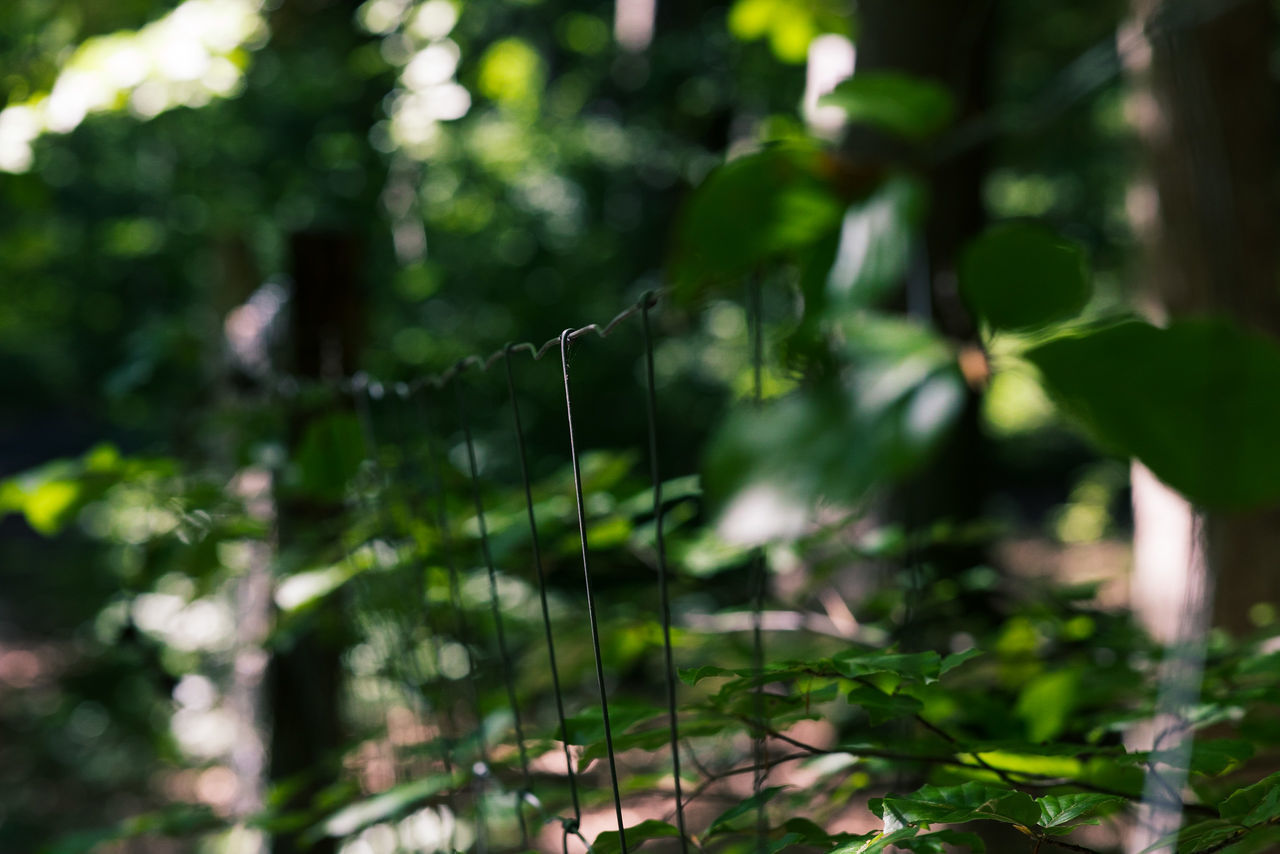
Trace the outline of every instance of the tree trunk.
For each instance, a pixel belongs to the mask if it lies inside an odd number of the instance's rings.
[[[1129,110],[1143,146],[1149,175],[1130,192],[1130,213],[1146,249],[1143,296],[1145,308],[1157,320],[1192,314],[1227,315],[1255,330],[1280,337],[1280,290],[1276,282],[1277,217],[1274,172],[1276,88],[1268,69],[1275,31],[1271,4],[1258,0],[1229,5],[1198,3],[1169,5],[1147,0],[1134,0],[1138,48],[1129,50],[1126,59],[1137,84]],[[1208,565],[1216,580],[1212,624],[1239,635],[1250,631],[1249,609],[1259,602],[1280,603],[1280,574],[1274,566],[1280,551],[1280,507],[1244,514],[1215,514],[1206,519]],[[1159,636],[1173,606],[1157,597],[1168,573],[1181,575],[1184,567],[1163,562],[1152,564],[1144,556],[1162,552],[1160,545],[1147,542],[1186,524],[1189,506],[1166,511],[1167,523],[1152,522],[1135,530],[1134,608],[1140,619]],[[1151,490],[1136,488],[1134,512],[1155,518],[1142,508]]]
[[[895,70],[944,84],[954,97],[960,122],[984,112],[988,105],[988,61],[993,33],[995,3],[990,0],[966,0],[938,4],[935,0],[863,0],[857,4],[858,35],[855,74],[876,70]],[[987,150],[977,146],[928,167],[924,173],[931,194],[924,243],[908,282],[906,310],[932,323],[941,333],[958,342],[972,341],[977,331],[959,297],[956,269],[960,249],[986,224],[981,189],[987,169]],[[942,520],[961,525],[974,520],[982,513],[987,467],[976,392],[971,391],[951,435],[933,463],[900,489],[889,511],[915,531]],[[929,563],[944,573],[964,570],[985,559],[981,545],[936,545],[909,560],[914,564]],[[895,144],[873,131],[854,129],[844,147],[855,160],[912,157],[911,153],[894,150]],[[930,643],[930,638],[903,629],[917,643]]]
[[[1262,0],[1224,5],[1204,2],[1179,4],[1133,0],[1134,30],[1122,37],[1124,57],[1136,84],[1128,109],[1146,155],[1147,176],[1130,190],[1129,214],[1146,250],[1142,295],[1145,309],[1156,321],[1192,314],[1226,315],[1265,334],[1280,335],[1280,289],[1276,288],[1276,200],[1273,185],[1275,87],[1268,69],[1275,31],[1271,4]],[[1160,708],[1167,715],[1198,693],[1205,632],[1210,624],[1240,636],[1252,630],[1250,612],[1255,604],[1280,602],[1280,574],[1273,565],[1280,553],[1280,507],[1245,513],[1204,515],[1135,462],[1132,481],[1135,524],[1132,605],[1139,622],[1170,650],[1162,676]],[[1161,800],[1158,789],[1181,791],[1184,773],[1153,769],[1167,778],[1163,785],[1151,785],[1126,850],[1141,852],[1179,825],[1180,805]],[[1156,719],[1136,728],[1126,739],[1132,749],[1149,749],[1154,734],[1168,723]]]
[[[338,773],[344,739],[339,711],[342,676],[342,660],[349,634],[339,598],[331,598],[302,618],[273,654],[268,678],[273,724],[269,775],[273,785],[286,786],[293,793],[282,806],[286,810],[306,810]],[[362,331],[361,293],[357,285],[357,251],[355,238],[343,233],[312,232],[293,235],[291,242],[294,283],[291,310],[295,375],[302,379],[334,381],[353,372]],[[281,552],[312,553],[331,532],[342,505],[306,495],[284,494],[280,495],[278,528]],[[305,850],[311,854],[325,854],[336,850],[334,839],[305,845],[291,834],[279,834],[273,841],[272,854],[293,854]],[[333,410],[331,404],[321,409],[296,408],[290,414],[289,445],[296,449],[309,424]]]

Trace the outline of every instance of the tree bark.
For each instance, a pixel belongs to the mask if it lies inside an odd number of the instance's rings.
[[[1255,330],[1280,337],[1280,291],[1276,277],[1277,199],[1274,184],[1276,86],[1268,70],[1275,32],[1273,7],[1267,2],[1166,4],[1148,0],[1133,0],[1136,31],[1128,35],[1138,47],[1127,50],[1126,60],[1136,85],[1128,110],[1143,147],[1148,176],[1133,187],[1129,206],[1132,220],[1146,250],[1141,293],[1147,313],[1157,320],[1196,314],[1226,315]],[[1259,602],[1280,603],[1280,507],[1248,513],[1210,515],[1206,521],[1208,566],[1215,579],[1212,624],[1239,635],[1251,631],[1250,608]],[[1180,574],[1184,568],[1165,563],[1152,565],[1142,556],[1161,553],[1160,545],[1146,542],[1180,526],[1191,511],[1185,504],[1180,510],[1166,510],[1167,524],[1152,522],[1135,530],[1134,608],[1141,621],[1160,636],[1160,625],[1170,623],[1169,606],[1154,595],[1170,572]],[[1142,515],[1149,489],[1135,489],[1135,512]]]
[[[989,60],[994,31],[995,3],[990,0],[956,0],[942,4],[932,0],[862,0],[857,5],[858,38],[855,74],[880,70],[901,72],[943,84],[954,97],[959,123],[982,113],[988,107]],[[959,296],[956,269],[958,256],[965,243],[980,231],[986,221],[981,190],[988,165],[988,149],[976,145],[959,154],[921,167],[931,195],[923,243],[907,283],[906,310],[933,324],[942,333],[956,342],[973,342],[977,331]],[[981,515],[986,487],[986,443],[981,431],[978,395],[971,389],[952,433],[932,463],[899,490],[889,511],[913,530],[920,530],[940,520],[963,526]],[[856,162],[883,159],[919,162],[918,155],[873,131],[854,128],[843,147]],[[912,564],[929,563],[943,573],[962,571],[986,559],[982,545],[942,544],[914,556]],[[919,635],[914,642],[929,643],[929,639]]]
[[[270,781],[292,792],[281,808],[285,810],[310,810],[317,794],[331,782],[340,768],[341,751],[345,743],[340,711],[343,657],[349,633],[339,599],[330,598],[301,619],[273,654],[268,679],[273,726],[271,740]],[[356,240],[346,233],[311,232],[292,235],[291,248],[294,282],[291,309],[294,373],[301,379],[332,381],[353,373],[363,329]],[[279,539],[281,552],[313,553],[341,513],[341,504],[286,492],[279,497]],[[335,840],[327,839],[306,846],[294,835],[281,833],[272,840],[272,854],[326,854],[337,850]],[[289,446],[296,449],[309,424],[332,411],[333,403],[319,409],[294,408],[289,417]]]
[[[1132,0],[1133,30],[1122,36],[1122,52],[1135,83],[1128,110],[1144,150],[1147,175],[1131,189],[1128,212],[1146,251],[1141,279],[1144,310],[1158,322],[1186,315],[1225,315],[1254,330],[1280,337],[1280,291],[1276,284],[1276,197],[1273,180],[1276,90],[1268,69],[1275,31],[1272,6],[1263,0],[1229,4]],[[1274,565],[1280,552],[1280,507],[1245,513],[1203,515],[1136,462],[1132,479],[1135,526],[1131,605],[1140,623],[1170,651],[1161,678],[1159,709],[1172,714],[1198,693],[1205,634],[1209,624],[1240,636],[1252,630],[1250,611],[1257,603],[1280,603],[1280,573]],[[1151,786],[1127,843],[1128,852],[1141,852],[1178,827],[1181,806],[1161,798],[1158,789],[1181,791],[1184,775],[1155,767],[1151,775],[1166,775],[1164,786]],[[1134,729],[1126,739],[1131,749],[1147,749],[1166,723],[1157,718]]]

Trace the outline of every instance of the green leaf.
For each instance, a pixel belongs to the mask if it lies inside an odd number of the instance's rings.
[[[705,833],[705,837],[710,837],[718,833],[731,830],[733,821],[749,813],[754,814],[757,809],[771,800],[780,792],[784,790],[786,786],[769,787],[750,797],[718,816],[710,825]]]
[[[322,834],[332,837],[345,837],[369,825],[403,812],[417,803],[454,785],[456,780],[452,775],[436,774],[415,781],[395,786],[377,795],[355,802],[334,813],[320,825],[319,830]]]
[[[1196,503],[1212,509],[1240,509],[1280,499],[1280,397],[1280,345],[1271,339],[1218,320],[1177,321],[1165,329],[1134,321],[1050,342],[1028,352],[1027,357],[1040,369],[1050,390],[1068,412],[1083,422],[1099,439],[1121,453],[1138,458],[1163,481]]]
[[[940,664],[938,673],[939,677],[960,666],[970,660],[983,654],[983,651],[976,648],[972,648],[962,652],[950,654],[943,658]]]
[[[1123,798],[1115,796],[1095,793],[1074,793],[1063,795],[1050,795],[1035,799],[1040,811],[1039,825],[1047,829],[1063,827],[1069,823],[1087,819],[1081,823],[1096,824],[1100,814],[1124,805],[1128,802]]]
[[[632,749],[654,750],[668,745],[670,741],[670,730],[663,715],[663,727],[613,735],[614,750],[619,752]],[[682,738],[718,734],[726,728],[724,721],[697,720],[680,724],[679,733]],[[579,762],[584,764],[607,755],[607,745],[602,739],[589,744],[583,749]]]
[[[660,838],[679,837],[679,829],[665,822],[650,819],[624,829],[628,851],[634,850],[646,841]],[[600,833],[591,847],[592,854],[623,854],[619,831],[606,831]]]
[[[958,823],[980,819],[993,820],[1030,827],[1036,825],[1041,815],[1039,806],[1027,794],[970,781],[959,786],[939,787],[927,785],[908,796],[888,796],[882,799],[872,799],[869,804],[870,810],[884,820],[886,832],[893,832],[905,826],[923,823]]]
[[[891,673],[905,679],[927,682],[935,681],[940,672],[940,657],[937,652],[931,651],[916,653],[885,653],[877,651],[847,650],[834,656],[832,660],[836,671],[842,675],[851,678],[863,677],[883,673]]]
[[[911,716],[920,712],[924,705],[915,697],[902,694],[888,694],[871,685],[859,685],[849,692],[848,701],[864,710],[868,716],[872,725],[878,725],[888,720]]]
[[[693,686],[704,679],[716,677],[739,676],[749,673],[751,671],[733,670],[713,665],[704,665],[694,668],[678,668],[678,675],[681,681],[688,685]]]
[[[837,229],[845,205],[823,177],[824,157],[816,148],[790,144],[774,146],[736,159],[713,171],[691,196],[677,224],[675,252],[670,269],[677,290],[688,296],[704,285],[732,281],[763,264],[810,245]]]
[[[986,850],[984,841],[976,833],[944,829],[902,840],[895,843],[896,847],[924,854],[948,854],[955,851],[957,847],[963,847],[978,854],[983,854]]]
[[[1219,819],[1210,819],[1183,828],[1161,839],[1144,850],[1140,854],[1166,850],[1176,843],[1178,854],[1193,854],[1212,848],[1241,835],[1244,829],[1237,824]]]
[[[308,424],[295,455],[293,485],[304,494],[331,501],[341,499],[349,482],[355,475],[365,457],[364,438],[357,418],[353,413],[337,412],[316,418]]]
[[[1091,289],[1087,261],[1083,249],[1044,226],[1032,223],[1017,222],[994,225],[969,244],[961,256],[958,271],[960,293],[971,311],[995,329],[1022,329],[1039,327],[1077,315],[1090,299]]]
[[[948,89],[936,81],[894,72],[875,71],[856,73],[820,99],[819,104],[841,107],[851,122],[868,124],[913,141],[920,141],[936,134],[951,122],[955,114],[955,103]]]
[[[902,840],[910,839],[919,833],[919,828],[912,826],[906,826],[891,832],[868,834],[856,836],[833,849],[827,854],[878,854],[883,851],[890,845],[901,844]]]
[[[1080,674],[1074,670],[1059,670],[1037,675],[1024,685],[1014,711],[1026,723],[1028,738],[1033,742],[1051,741],[1061,734],[1078,702]]]
[[[805,844],[825,848],[829,847],[835,837],[830,834],[822,827],[811,820],[801,817],[797,817],[786,820],[782,825],[783,829],[794,835]]]
[[[827,301],[846,307],[874,306],[901,282],[909,266],[914,233],[924,212],[925,190],[918,180],[902,176],[887,179],[868,199],[853,203],[844,214],[833,260],[824,283]]]
[[[1221,774],[1253,756],[1255,752],[1253,743],[1240,739],[1210,739],[1204,741],[1196,740],[1192,747],[1189,763],[1185,759],[1181,750],[1176,748],[1168,750],[1154,751],[1149,755],[1151,760],[1167,763],[1181,759],[1184,767],[1189,764],[1190,770],[1210,776],[1215,776]]]
[[[649,704],[623,700],[614,700],[609,704],[610,728],[615,735],[642,721],[654,719],[665,720],[666,710]],[[589,707],[566,718],[569,744],[586,745],[604,739],[604,725],[602,712],[599,707]]]
[[[1225,799],[1219,806],[1219,813],[1222,818],[1242,824],[1253,825],[1264,823],[1280,816],[1280,771],[1255,783],[1237,790]]]
[[[916,469],[929,458],[962,408],[966,393],[952,350],[931,331],[909,321],[860,314],[841,323],[842,346],[850,367],[841,373],[760,407],[737,409],[719,429],[708,450],[705,481],[709,497],[722,503],[719,533],[729,541],[754,544],[800,534],[812,504],[822,499],[846,503],[864,499],[868,492]]]

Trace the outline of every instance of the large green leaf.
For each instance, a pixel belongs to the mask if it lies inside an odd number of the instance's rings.
[[[1088,301],[1091,290],[1085,253],[1079,245],[1062,237],[1046,227],[1035,223],[1013,222],[991,227],[969,244],[961,256],[958,272],[961,295],[972,312],[995,329],[1021,329],[1038,327],[1077,315]]]
[[[940,787],[927,785],[908,796],[888,796],[882,799],[872,799],[869,804],[871,811],[883,819],[885,832],[890,833],[904,826],[925,823],[958,823],[982,819],[998,821],[1030,827],[1037,824],[1041,816],[1041,809],[1032,798],[1024,793],[974,782],[970,782],[958,786]]]
[[[947,88],[937,81],[890,71],[859,72],[841,83],[831,92],[820,99],[820,104],[841,107],[852,122],[868,124],[913,141],[923,140],[939,132],[950,123],[955,113],[955,102]]]
[[[1135,321],[1049,342],[1033,349],[1026,355],[1041,371],[1053,395],[1107,445],[1146,464],[1159,478],[1198,504],[1211,508],[1243,508],[1267,503],[1280,497],[1280,353],[1280,346],[1270,339],[1219,320],[1185,320],[1163,329]]]
[[[767,262],[812,244],[836,230],[845,206],[824,177],[825,155],[815,148],[791,144],[773,146],[756,153],[742,156],[713,171],[691,196],[677,224],[676,245],[670,271],[678,291],[688,294],[704,285],[733,280]]]

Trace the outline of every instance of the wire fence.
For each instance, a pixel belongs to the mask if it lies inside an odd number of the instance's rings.
[[[663,751],[670,755],[670,811],[682,851],[688,850],[681,758],[678,685],[673,648],[669,569],[666,550],[661,445],[651,316],[664,295],[651,290],[607,322],[566,329],[543,343],[508,344],[488,355],[463,357],[443,372],[389,384],[363,373],[322,384],[349,402],[359,426],[366,476],[350,487],[363,526],[347,549],[354,592],[351,608],[362,616],[362,628],[383,659],[397,668],[393,679],[420,695],[437,736],[427,750],[445,778],[437,792],[455,816],[470,809],[477,852],[504,847],[494,841],[493,826],[513,816],[521,851],[537,844],[536,818],[560,823],[562,851],[569,852],[571,837],[590,849],[593,843],[583,835],[583,769],[571,746],[584,740],[575,734],[556,644],[565,627],[554,619],[543,555],[543,522],[539,520],[513,363],[518,353],[538,360],[558,349],[563,384],[564,426],[572,484],[586,621],[590,638],[598,708],[619,852],[632,849],[625,824],[623,791],[608,687],[610,682],[588,518],[590,495],[582,471],[583,444],[576,434],[571,350],[592,334],[603,340],[638,319],[643,351],[646,435],[658,587],[658,611],[645,616],[661,624],[663,689],[667,720]],[[522,575],[535,584],[568,800],[544,806],[532,773],[527,698],[519,690],[519,670],[530,665],[530,648],[513,649],[503,610],[498,568],[487,518],[486,485],[478,457],[467,389],[459,380],[466,372],[492,370],[502,362],[510,420],[509,437],[519,468],[518,492],[522,494],[531,566]],[[439,419],[451,408],[462,439],[466,486],[487,590],[488,632],[479,631],[464,592],[463,556],[445,479],[451,461],[435,435]],[[488,728],[480,699],[486,688],[480,662],[485,656],[495,657],[511,724],[500,733]],[[751,558],[753,667],[763,672],[764,562],[760,553]],[[749,310],[751,352],[743,357],[754,362],[755,400],[760,401],[762,352],[758,288]],[[769,771],[762,725],[753,734],[753,792],[760,795]],[[433,536],[402,547],[407,518],[419,512],[429,521]],[[304,388],[296,379],[278,378],[273,387],[280,399],[294,399]],[[432,589],[431,564],[444,567],[443,591]],[[757,807],[759,843],[763,847],[767,826],[763,802]],[[464,651],[463,662],[445,675],[449,649]],[[504,783],[493,769],[510,765],[510,783]],[[764,720],[763,694],[758,691],[754,714]],[[415,644],[429,649],[426,667]],[[514,810],[494,808],[514,798]],[[389,587],[380,594],[375,581],[384,579]],[[453,685],[461,683],[463,697],[454,696]],[[389,695],[378,702],[387,707],[395,701]],[[446,847],[460,848],[455,834]],[[515,752],[499,762],[493,754]],[[415,436],[423,452],[412,453]]]

